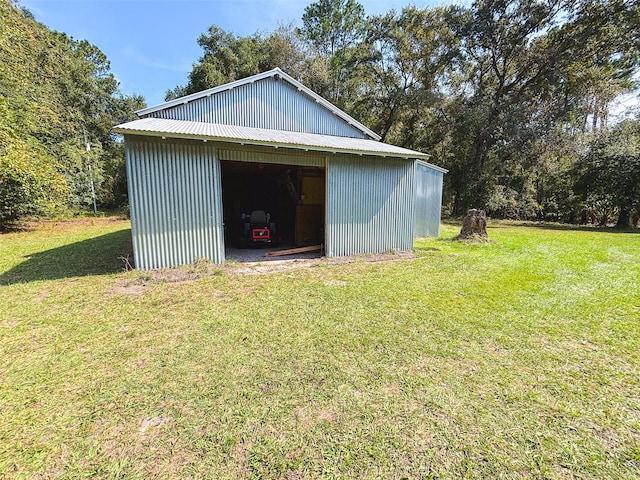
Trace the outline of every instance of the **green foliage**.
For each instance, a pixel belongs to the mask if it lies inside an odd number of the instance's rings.
[[[42,152],[42,147],[33,139],[27,137],[26,141],[19,138],[19,134],[16,130],[16,120],[14,114],[8,107],[6,99],[0,96],[0,231],[4,230],[12,222],[25,215],[49,214],[61,208],[65,203],[68,188],[64,179],[58,171],[58,165]]]
[[[364,8],[356,0],[320,0],[306,7],[302,19],[303,26],[298,32],[310,47],[310,52],[323,66],[326,72],[327,80],[320,93],[332,102],[342,108],[352,107],[357,100],[361,86],[367,73],[360,69],[363,60],[368,56],[368,48],[364,41],[368,26],[368,21],[365,15]]]
[[[0,132],[0,231],[4,230],[12,222],[26,215],[51,214],[65,204],[65,199],[68,189],[63,177],[58,173],[54,165],[49,162],[47,157],[37,152],[37,150],[15,139],[10,138],[5,132]]]
[[[25,214],[44,214],[55,204],[59,209],[68,206],[86,208],[91,204],[90,186],[88,171],[90,165],[99,194],[98,203],[112,206],[117,196],[107,188],[122,181],[111,177],[119,169],[112,166],[123,164],[124,158],[117,139],[110,131],[114,124],[133,118],[133,111],[145,105],[140,97],[124,97],[119,93],[116,78],[111,74],[108,59],[98,48],[85,41],[74,40],[62,33],[52,31],[34,20],[32,15],[9,0],[0,0],[0,96],[3,160],[4,187],[0,193],[7,217],[15,218]],[[85,149],[87,142],[92,147],[88,153]]]
[[[486,203],[487,213],[494,217],[510,219],[535,219],[539,218],[540,205],[537,203],[530,190],[526,190],[522,193],[503,185],[495,185]]]
[[[539,167],[541,144],[551,137],[570,144],[574,131],[584,131],[588,117],[601,118],[603,108],[616,94],[630,86],[630,72],[628,65],[638,61],[635,49],[620,37],[632,27],[621,18],[619,2],[606,2],[593,13],[594,7],[588,2],[541,2],[524,0],[511,2],[476,2],[468,10],[458,12],[456,21],[448,23],[458,37],[462,39],[453,70],[451,92],[443,109],[442,122],[431,127],[445,129],[451,137],[448,157],[440,162],[451,169],[449,188],[454,213],[462,213],[471,206],[485,205],[497,185],[503,185],[524,196],[530,182],[552,184],[551,179],[544,177],[545,170]],[[536,201],[543,207],[548,203],[547,194],[556,195],[548,192],[535,192]],[[595,91],[600,92],[596,103],[590,95]],[[612,18],[621,20],[612,27]],[[428,151],[431,146],[427,143],[421,147]]]
[[[189,83],[185,86],[178,86],[166,93],[166,100],[200,91],[278,67],[282,68],[292,75],[304,78],[310,86],[317,87],[319,82],[309,77],[318,77],[312,73],[315,69],[313,60],[308,59],[304,52],[304,47],[298,34],[291,26],[282,26],[268,36],[258,33],[248,37],[238,37],[213,24],[205,34],[200,35],[198,42],[204,53],[189,75]]]
[[[618,225],[628,227],[630,211],[640,208],[640,120],[629,120],[621,123],[609,132],[604,132],[593,141],[587,154],[580,159],[574,167],[575,191],[582,195],[583,202],[589,207],[609,211],[616,209],[619,213]]]
[[[302,18],[303,26],[300,31],[303,37],[309,40],[311,44],[323,57],[328,58],[343,54],[347,50],[355,47],[363,40],[366,28],[366,19],[364,9],[356,0],[320,0],[306,7]]]

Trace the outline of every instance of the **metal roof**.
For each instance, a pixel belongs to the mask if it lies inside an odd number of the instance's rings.
[[[112,130],[117,133],[164,137],[219,141],[233,143],[267,146],[278,148],[289,148],[334,153],[341,153],[412,159],[427,159],[430,155],[419,152],[383,143],[373,140],[298,132],[287,131],[179,120],[148,117],[119,125]],[[446,169],[424,162],[430,167],[446,174]]]
[[[380,136],[322,97],[290,76],[279,68],[275,69],[222,85],[206,90],[172,100],[156,106],[143,109],[136,112],[139,116],[146,115],[196,100],[247,84],[272,77],[286,81],[292,85],[299,91],[303,92],[314,100],[337,116],[375,140],[381,140]]]

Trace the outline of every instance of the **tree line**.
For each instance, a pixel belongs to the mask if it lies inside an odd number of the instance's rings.
[[[640,18],[638,2],[626,0],[478,0],[468,6],[456,5],[428,8],[407,7],[380,15],[368,15],[356,0],[320,0],[306,7],[300,27],[282,25],[273,32],[238,37],[214,24],[197,39],[204,53],[189,75],[187,84],[166,92],[169,99],[206,89],[278,66],[380,134],[385,141],[432,154],[432,162],[446,168],[444,200],[445,211],[458,216],[473,207],[485,208],[491,216],[574,222],[589,220],[604,224],[616,219],[625,226],[635,208],[635,223],[640,203],[637,117],[612,126],[609,118],[612,102],[622,94],[634,91],[639,64]]]
[[[640,8],[634,0],[478,0],[471,4],[426,8],[410,7],[370,16],[356,0],[320,0],[307,6],[299,26],[282,25],[273,31],[239,37],[213,24],[197,38],[203,52],[184,84],[167,92],[167,100],[279,67],[380,134],[384,141],[429,153],[433,163],[445,167],[444,212],[461,216],[469,208],[483,208],[496,217],[627,225],[630,219],[637,221],[640,204],[640,121],[638,117],[612,124],[610,116],[612,101],[636,87],[640,50]],[[127,204],[123,146],[110,127],[134,118],[134,111],[145,106],[142,97],[122,95],[105,56],[95,45],[49,30],[14,0],[0,1],[0,230],[24,215],[44,215],[92,207],[92,185],[100,208],[120,208]]]
[[[121,95],[106,56],[97,47],[84,40],[75,40],[62,33],[51,30],[35,20],[31,13],[12,0],[0,0],[0,231],[17,219],[29,215],[56,215],[90,208],[94,196],[101,208],[119,208],[127,203],[127,194],[123,147],[111,130],[114,125],[135,118],[134,110],[145,107],[142,97]]]

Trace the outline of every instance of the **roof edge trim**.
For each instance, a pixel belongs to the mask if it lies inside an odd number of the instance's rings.
[[[420,164],[425,166],[443,173],[447,173],[450,171],[448,170],[443,168],[425,161],[419,159],[415,161]]]
[[[380,136],[336,106],[313,91],[300,82],[296,80],[278,67],[271,70],[205,90],[200,92],[177,98],[155,106],[142,109],[135,112],[138,116],[146,115],[169,108],[177,106],[234,88],[278,75],[281,79],[286,81],[296,88],[309,96],[336,115],[368,136],[378,141],[382,139]]]
[[[276,148],[286,148],[298,150],[312,151],[336,154],[349,154],[361,156],[372,156],[405,159],[414,161],[419,160],[424,164],[433,169],[446,173],[447,170],[424,161],[430,155],[418,153],[413,155],[394,154],[387,152],[379,152],[333,147],[331,148],[290,143],[284,143],[214,136],[203,136],[188,134],[172,133],[142,130],[132,131],[128,129],[122,129],[115,127],[111,130],[116,133],[138,136],[150,136],[160,138],[172,138],[190,140],[210,141],[246,145],[264,146]]]

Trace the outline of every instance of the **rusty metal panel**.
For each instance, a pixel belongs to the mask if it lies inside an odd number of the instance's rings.
[[[415,164],[415,227],[414,235],[417,237],[423,237],[427,236],[438,237],[440,230],[443,178],[443,172],[437,170],[422,162],[416,161]]]
[[[329,156],[327,164],[326,247],[326,256],[342,256],[366,253],[377,253],[392,250],[405,251],[413,248],[414,208],[414,162],[405,160],[339,155]]]
[[[224,246],[220,164],[213,144],[197,141],[164,140],[125,136],[125,145],[134,256],[136,267],[144,270],[170,267],[191,263],[204,257],[216,263],[224,263]]]
[[[316,100],[287,82],[277,80],[273,77],[269,77],[167,108],[141,115],[145,117],[151,117],[241,126],[298,132],[303,132],[357,138],[371,138],[361,130],[325,108]]]

